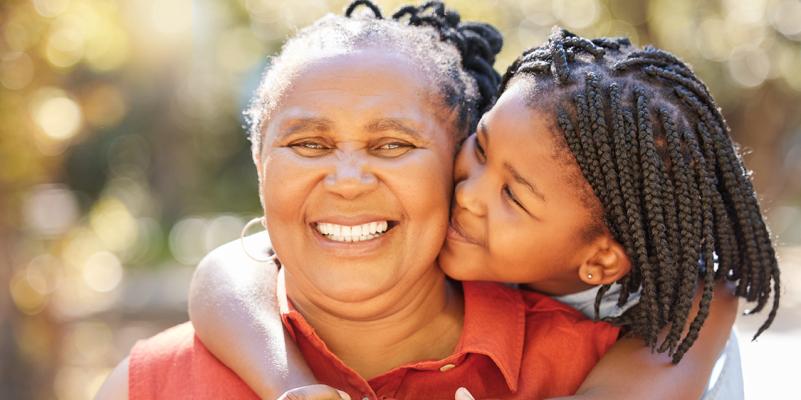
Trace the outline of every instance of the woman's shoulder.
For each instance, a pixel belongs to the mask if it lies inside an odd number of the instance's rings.
[[[165,330],[150,338],[137,342],[130,354],[127,367],[128,397],[133,400],[167,398],[195,398],[199,399],[226,398],[257,399],[256,394],[234,373],[212,355],[197,337],[191,323],[187,322]]]
[[[186,322],[167,329],[149,338],[137,342],[134,346],[131,352],[131,364],[159,362],[160,359],[167,358],[174,359],[182,353],[186,353],[192,350],[195,332],[191,322]]]

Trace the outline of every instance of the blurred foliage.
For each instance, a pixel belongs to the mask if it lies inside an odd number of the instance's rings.
[[[188,274],[168,275],[175,271],[188,271],[210,248],[237,237],[246,217],[259,214],[256,177],[239,117],[267,61],[288,35],[328,12],[342,12],[345,0],[122,1],[118,0],[4,0],[0,5],[0,284],[6,287],[0,300],[0,398],[89,399],[112,366],[128,351],[134,341],[187,317],[182,308]],[[625,35],[640,45],[651,43],[673,52],[689,62],[712,89],[744,150],[780,244],[801,244],[801,54],[801,0],[723,0],[700,2],[685,0],[499,0],[485,1],[449,0],[465,20],[489,21],[499,27],[507,41],[497,67],[501,71],[524,49],[544,41],[552,25],[559,24],[586,36]],[[402,1],[378,1],[386,11],[397,8]]]

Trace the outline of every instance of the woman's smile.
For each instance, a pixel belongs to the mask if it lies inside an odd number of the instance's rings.
[[[375,48],[330,56],[302,65],[265,127],[260,173],[267,225],[276,251],[288,274],[294,276],[292,290],[305,293],[319,292],[323,296],[349,302],[406,290],[434,268],[433,262],[446,234],[455,140],[447,122],[431,113],[432,97],[426,78],[411,61]]]
[[[368,215],[350,216],[341,215],[321,218],[309,224],[310,230],[315,241],[323,252],[329,252],[332,256],[342,258],[361,258],[376,254],[389,247],[399,227],[399,221],[384,217]]]

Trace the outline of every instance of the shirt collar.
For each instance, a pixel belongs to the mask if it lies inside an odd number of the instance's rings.
[[[502,374],[509,389],[513,392],[517,392],[525,339],[526,305],[518,291],[495,283],[481,282],[462,282],[465,304],[463,329],[458,343],[453,355],[473,353],[487,356],[496,366]],[[308,336],[314,335],[314,330],[292,306],[286,294],[284,271],[282,267],[279,271],[276,288],[276,293],[280,312],[285,324],[300,330],[303,335]],[[290,328],[290,333],[294,339],[295,331]]]
[[[526,306],[518,291],[495,283],[481,282],[463,282],[465,305],[465,316],[462,337],[456,351],[481,354],[485,355],[491,359],[502,373],[510,390],[517,391],[525,338]]]

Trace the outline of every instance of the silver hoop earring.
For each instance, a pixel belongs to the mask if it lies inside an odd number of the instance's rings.
[[[277,262],[277,254],[273,251],[269,257],[265,259],[261,259],[257,258],[250,254],[244,241],[244,237],[246,232],[254,225],[258,223],[262,225],[262,227],[266,228],[264,217],[253,218],[244,226],[240,234],[240,238],[239,239],[244,253],[250,258],[255,261],[260,262]]]

